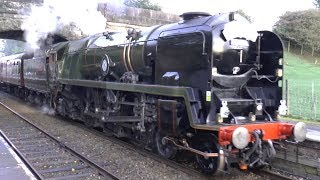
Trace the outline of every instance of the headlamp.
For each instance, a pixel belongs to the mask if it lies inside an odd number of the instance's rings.
[[[235,129],[232,135],[232,142],[235,147],[239,149],[243,149],[244,148],[248,145],[249,141],[249,132],[246,128],[242,127],[239,127]]]
[[[302,122],[298,122],[294,127],[293,134],[296,141],[301,142],[305,140],[306,138],[307,129],[306,124]]]

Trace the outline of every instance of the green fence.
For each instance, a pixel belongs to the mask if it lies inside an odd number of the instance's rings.
[[[320,108],[318,100],[319,100],[320,96],[320,80],[286,80],[285,90],[284,95],[286,98],[288,106],[288,111],[289,115],[300,118],[303,118],[316,120],[320,120]]]

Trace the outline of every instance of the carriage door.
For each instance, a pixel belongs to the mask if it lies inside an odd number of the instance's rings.
[[[50,89],[53,89],[54,87],[57,75],[57,62],[56,64],[57,60],[57,52],[51,50],[49,56],[49,58],[47,58],[47,81]]]
[[[18,63],[18,73],[20,76],[20,81],[21,79],[20,84],[23,88],[24,86],[24,75],[23,71],[24,67],[23,69],[24,65],[24,60],[25,59],[21,58],[20,65]]]

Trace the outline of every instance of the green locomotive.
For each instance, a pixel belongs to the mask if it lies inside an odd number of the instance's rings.
[[[118,137],[126,137],[146,148],[155,150],[161,155],[167,158],[173,158],[178,150],[186,150],[195,154],[200,168],[206,173],[214,173],[218,170],[225,170],[228,164],[237,163],[243,168],[257,168],[267,165],[275,153],[272,141],[291,138],[302,142],[307,134],[304,122],[296,125],[279,122],[279,115],[286,115],[286,106],[282,96],[283,50],[281,39],[274,33],[267,31],[256,31],[242,16],[232,13],[212,15],[205,13],[184,13],[180,22],[171,24],[152,27],[142,31],[131,29],[126,33],[108,32],[88,37],[80,40],[58,43],[50,46],[45,56],[41,55],[30,58],[22,58],[23,63],[24,85],[19,85],[23,95],[33,99],[37,98],[48,101],[58,114],[82,121],[88,126],[101,128],[107,131],[111,131]]]

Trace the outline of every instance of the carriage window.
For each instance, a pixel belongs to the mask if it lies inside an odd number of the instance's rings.
[[[18,70],[17,74],[20,74],[21,68],[21,66],[19,66],[19,62],[17,62],[18,67],[17,71]]]
[[[0,57],[3,56],[7,56],[15,54],[18,54],[24,52],[26,48],[26,43],[22,41],[7,39],[0,39]]]

